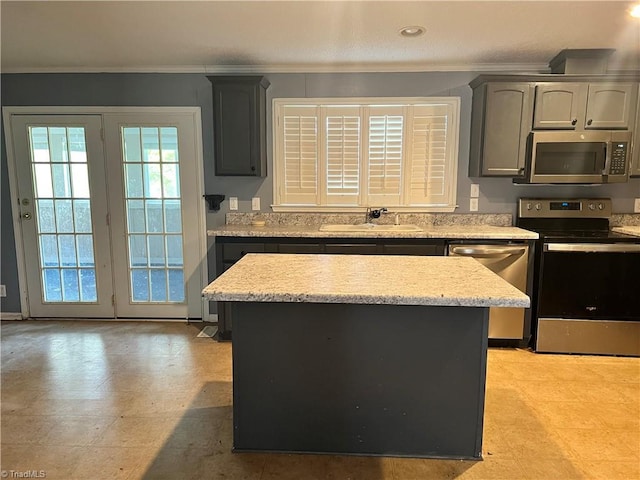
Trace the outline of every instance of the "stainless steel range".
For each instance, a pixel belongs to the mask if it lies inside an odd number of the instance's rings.
[[[609,226],[611,199],[555,199],[521,198],[519,204],[516,226],[540,233],[535,264],[534,290],[532,300],[534,317],[533,328],[535,351],[544,352],[625,355],[640,356],[640,238],[611,232]]]

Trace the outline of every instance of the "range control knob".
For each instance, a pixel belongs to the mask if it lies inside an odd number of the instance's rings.
[[[530,202],[529,201],[526,205],[526,209],[529,210],[533,209],[532,208],[532,203]]]
[[[543,208],[542,207],[541,203],[536,203],[535,205],[535,209],[538,211],[539,211]]]
[[[591,211],[595,210],[596,207],[594,203],[590,203],[588,206],[589,210],[593,210]]]
[[[604,210],[605,207],[603,203],[598,203],[598,209],[600,210]]]

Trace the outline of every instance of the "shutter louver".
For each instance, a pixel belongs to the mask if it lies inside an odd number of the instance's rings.
[[[393,205],[399,205],[402,191],[403,165],[403,155],[404,119],[401,108],[395,107],[378,107],[371,107],[369,119],[368,146],[368,204]],[[389,114],[378,114],[387,110]]]
[[[359,108],[354,108],[356,115],[336,115],[337,112],[333,109],[327,114],[326,121],[326,187],[327,203],[332,204],[357,205],[358,201],[360,176],[361,140],[361,122],[359,114]]]
[[[412,203],[442,203],[445,194],[446,152],[446,117],[432,116],[434,117],[421,116],[413,118],[412,153],[412,163],[410,185],[410,195]]]
[[[285,204],[304,204],[315,205],[318,200],[318,127],[317,108],[307,109],[300,112],[295,108],[285,109],[283,121],[283,135],[284,185],[283,199]]]

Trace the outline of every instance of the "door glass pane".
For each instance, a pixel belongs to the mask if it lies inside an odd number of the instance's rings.
[[[135,303],[184,303],[186,299],[183,265],[183,246],[179,167],[178,163],[178,133],[176,127],[139,127],[129,126],[121,129],[123,160],[123,169],[128,239],[127,243],[130,275],[130,300]]]
[[[91,205],[85,134],[84,127],[29,127],[29,134],[34,192],[34,203],[43,297],[44,302],[97,302],[97,290],[91,217]]]

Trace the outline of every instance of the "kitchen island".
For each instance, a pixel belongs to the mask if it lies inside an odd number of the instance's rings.
[[[206,299],[231,302],[235,320],[233,351],[234,450],[327,453],[481,459],[486,363],[488,317],[489,307],[528,307],[530,298],[473,259],[461,257],[248,254],[202,291]]]

